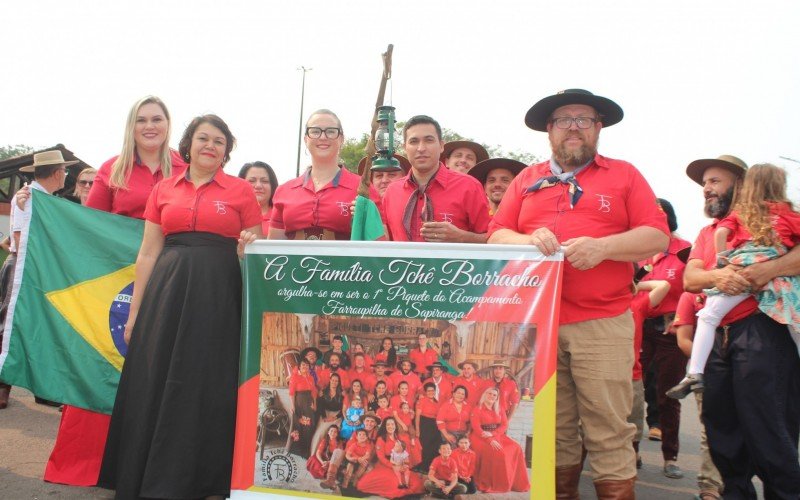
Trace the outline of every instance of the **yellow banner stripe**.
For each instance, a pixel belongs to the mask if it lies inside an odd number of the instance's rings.
[[[534,425],[532,467],[531,498],[538,500],[551,499],[555,498],[555,444],[556,438],[555,434],[556,424],[556,375],[554,372],[551,377],[542,387],[534,399]]]

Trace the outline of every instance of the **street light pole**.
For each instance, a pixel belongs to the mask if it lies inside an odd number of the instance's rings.
[[[300,169],[300,156],[302,141],[303,131],[304,95],[305,77],[307,72],[312,70],[314,68],[307,68],[302,66],[296,69],[303,71],[302,79],[301,96],[301,101],[299,123],[298,145],[297,148],[297,157],[296,176],[299,177]]]

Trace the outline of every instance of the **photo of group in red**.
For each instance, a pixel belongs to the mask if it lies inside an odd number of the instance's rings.
[[[425,320],[339,317],[264,313],[262,337],[271,341],[262,345],[261,388],[256,485],[356,497],[374,495],[387,498],[428,495],[443,498],[476,493],[520,494],[530,490],[530,463],[533,402],[529,394],[533,376],[535,325]],[[278,485],[258,472],[275,453],[285,453],[300,470],[295,481]],[[281,345],[295,338],[297,345]],[[275,420],[285,423],[276,429]]]

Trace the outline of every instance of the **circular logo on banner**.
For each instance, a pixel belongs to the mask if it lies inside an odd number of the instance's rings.
[[[294,457],[290,455],[284,454],[282,448],[277,448],[267,451],[267,455],[261,462],[261,479],[265,482],[282,482],[291,483],[297,480],[299,470]]]
[[[133,289],[133,281],[118,293],[111,305],[109,313],[109,323],[110,333],[117,349],[124,358],[127,352],[127,345],[124,340],[125,325],[129,315]]]

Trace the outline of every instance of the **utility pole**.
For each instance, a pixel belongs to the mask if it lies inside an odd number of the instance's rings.
[[[302,76],[301,99],[299,122],[298,144],[297,149],[297,156],[296,177],[299,177],[300,169],[300,156],[302,143],[303,131],[304,98],[304,94],[305,78],[307,72],[312,70],[314,68],[308,68],[301,66],[297,69],[303,72]]]

